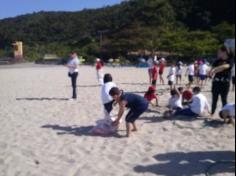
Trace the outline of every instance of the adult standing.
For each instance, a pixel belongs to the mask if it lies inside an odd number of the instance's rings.
[[[69,68],[69,77],[71,78],[72,86],[72,100],[76,100],[77,98],[77,83],[78,73],[79,75],[78,71],[78,67],[80,63],[79,59],[78,58],[77,53],[72,53],[71,56],[70,62],[69,60],[67,67]]]
[[[103,71],[104,64],[102,60],[98,58],[96,60],[96,66],[97,78],[100,85],[103,85],[104,84],[103,80],[104,76]]]
[[[212,95],[213,100],[212,101],[212,115],[214,115],[216,110],[219,96],[221,96],[222,102],[222,106],[224,107],[227,103],[228,94],[230,90],[231,74],[231,70],[233,67],[234,61],[232,57],[231,56],[230,52],[227,47],[224,46],[220,48],[218,52],[218,59],[214,62],[213,67],[210,73],[211,76],[213,76]]]

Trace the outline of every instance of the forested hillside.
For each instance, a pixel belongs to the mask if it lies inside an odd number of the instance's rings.
[[[215,0],[130,0],[114,6],[93,10],[85,10],[78,12],[42,12],[6,19],[0,21],[0,56],[10,54],[11,42],[18,40],[22,40],[25,45],[25,53],[27,58],[35,60],[39,58],[46,53],[54,53],[59,56],[63,57],[73,50],[88,58],[98,56],[102,56],[105,58],[123,56],[127,56],[128,52],[142,50],[146,49],[152,51],[167,51],[180,56],[193,57],[213,54],[226,38],[235,38],[235,0],[213,1]]]

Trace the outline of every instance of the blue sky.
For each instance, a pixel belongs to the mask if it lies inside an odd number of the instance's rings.
[[[15,16],[24,14],[29,13],[41,11],[78,11],[85,8],[97,8],[102,7],[107,5],[111,5],[120,3],[123,0],[0,0],[0,19],[6,18],[9,17],[15,17]]]

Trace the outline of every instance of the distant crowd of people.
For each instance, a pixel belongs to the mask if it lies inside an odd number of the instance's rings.
[[[206,60],[200,59],[186,66],[186,72],[184,63],[181,60],[176,63],[167,63],[166,59],[163,58],[159,60],[150,58],[147,60],[148,66],[148,73],[150,85],[146,93],[142,96],[131,93],[127,93],[124,91],[119,89],[114,82],[111,74],[103,74],[104,62],[100,59],[96,59],[96,68],[98,83],[102,86],[101,91],[102,101],[104,106],[105,118],[109,120],[113,127],[116,126],[118,128],[124,113],[127,108],[130,110],[126,118],[127,137],[131,136],[131,133],[138,130],[136,123],[136,120],[148,109],[149,105],[160,107],[160,98],[157,93],[159,81],[160,81],[160,85],[165,85],[165,77],[164,77],[167,66],[170,65],[167,74],[168,85],[170,86],[170,93],[171,97],[168,102],[168,104],[162,107],[169,108],[163,113],[163,118],[167,119],[179,116],[194,118],[208,114],[212,116],[215,114],[219,97],[222,99],[222,109],[218,115],[227,123],[234,123],[235,113],[235,102],[228,105],[228,95],[230,90],[231,80],[233,85],[233,91],[235,88],[235,63],[234,56],[230,50],[226,47],[221,47],[218,52],[218,57],[211,66]],[[77,99],[76,82],[78,75],[78,70],[79,60],[75,52],[73,53],[68,64],[69,72],[69,76],[72,82],[73,94],[72,99]],[[210,106],[209,102],[205,95],[201,92],[208,80],[212,80],[212,106]],[[114,104],[119,104],[119,112],[116,119],[111,118],[111,114]],[[184,73],[188,78],[188,82],[186,86],[182,87]]]

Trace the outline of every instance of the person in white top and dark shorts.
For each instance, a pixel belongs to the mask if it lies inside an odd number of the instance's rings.
[[[117,87],[115,83],[113,81],[112,75],[110,74],[105,74],[104,79],[104,83],[101,89],[101,96],[102,102],[104,106],[105,118],[110,120],[111,119],[111,115],[110,114],[113,109],[113,105],[114,101],[112,97],[111,97],[109,93],[112,88]]]
[[[67,67],[69,68],[69,72],[68,76],[71,78],[72,86],[72,100],[76,100],[77,98],[77,85],[78,71],[78,67],[80,63],[80,62],[76,53],[72,53],[71,56],[71,60],[68,62]]]

